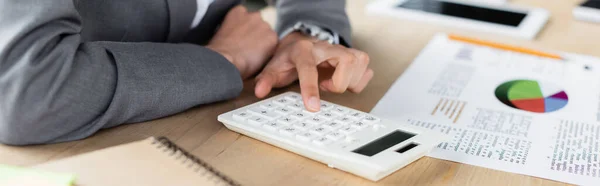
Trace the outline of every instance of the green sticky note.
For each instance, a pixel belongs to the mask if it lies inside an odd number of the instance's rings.
[[[32,169],[21,167],[9,166],[0,164],[0,185],[13,184],[17,184],[21,181],[34,180],[37,182],[49,184],[47,185],[66,186],[70,186],[74,184],[75,179],[75,175],[71,174],[49,172]]]

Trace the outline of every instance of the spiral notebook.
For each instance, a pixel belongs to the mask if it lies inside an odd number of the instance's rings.
[[[77,175],[75,186],[133,186],[137,185],[150,186],[155,186],[176,185],[180,186],[203,185],[209,186],[216,185],[222,186],[239,185],[235,182],[206,163],[182,149],[165,137],[152,137],[145,140],[108,148],[60,160],[38,165],[34,167],[43,170],[58,172],[73,173]]]

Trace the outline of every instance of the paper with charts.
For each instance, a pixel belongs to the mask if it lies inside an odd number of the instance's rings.
[[[540,57],[465,43],[448,39],[446,35],[440,34],[432,40],[404,73],[392,86],[371,112],[376,115],[420,127],[440,131],[452,136],[452,140],[441,144],[431,152],[429,156],[442,159],[581,185],[600,185],[600,61],[594,58],[568,54],[562,54],[566,61]]]

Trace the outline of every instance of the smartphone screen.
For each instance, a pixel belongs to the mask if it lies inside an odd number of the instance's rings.
[[[455,17],[474,20],[497,24],[514,27],[518,27],[525,18],[527,14],[502,10],[480,7],[443,1],[431,0],[408,0],[396,7],[415,10]]]
[[[589,0],[585,2],[580,6],[586,7],[598,9],[600,9],[600,0]]]

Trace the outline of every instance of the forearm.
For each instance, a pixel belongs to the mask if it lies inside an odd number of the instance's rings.
[[[89,42],[81,43],[81,22],[70,0],[42,1],[15,0],[0,3],[0,32],[5,39],[0,41],[0,143],[19,145],[58,142],[80,139],[88,136],[102,128],[112,127],[120,124],[144,121],[173,114],[198,105],[235,97],[241,91],[242,83],[238,70],[220,54],[196,45],[184,44],[100,42]]]
[[[207,49],[195,45],[144,43],[134,44],[101,42],[81,44],[73,54],[67,51],[47,55],[52,56],[75,56],[71,58],[49,58],[33,61],[18,61],[17,66],[31,66],[24,68],[14,67],[10,69],[13,73],[3,75],[0,87],[4,96],[0,97],[0,129],[0,138],[9,138],[7,143],[18,144],[30,144],[68,141],[84,138],[103,128],[113,127],[121,124],[145,121],[170,115],[198,105],[232,98],[238,95],[242,87],[241,79],[236,68],[220,55]]]

